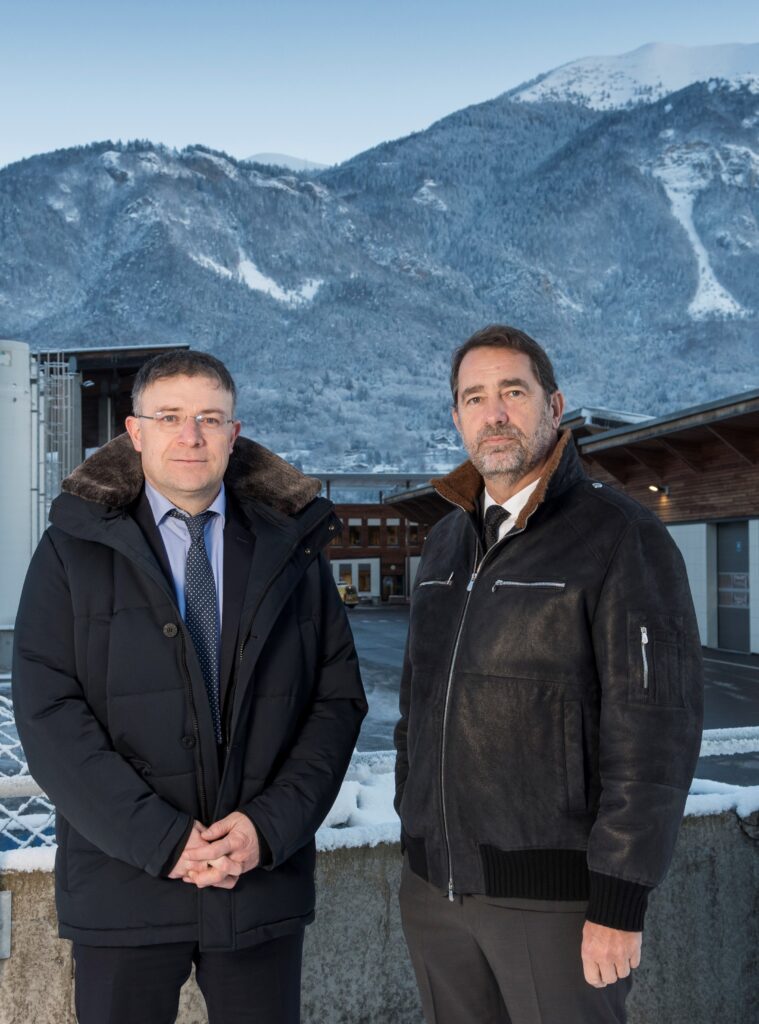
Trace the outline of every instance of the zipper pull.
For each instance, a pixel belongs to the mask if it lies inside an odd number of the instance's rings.
[[[649,641],[646,625],[640,627],[641,639],[641,651],[643,663],[643,688],[647,693],[649,686],[649,667],[646,647]]]
[[[448,898],[450,902],[454,902],[453,880],[454,879],[450,878],[448,884]]]
[[[648,644],[649,640],[646,626],[640,626],[641,638],[641,642],[644,644]]]
[[[467,592],[471,592],[471,591],[476,580],[478,573],[476,569],[472,574],[472,575],[467,586]]]

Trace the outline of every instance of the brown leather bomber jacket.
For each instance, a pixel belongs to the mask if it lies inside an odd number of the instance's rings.
[[[556,900],[588,899],[588,920],[633,932],[642,929],[649,891],[661,881],[668,869],[700,745],[703,683],[700,641],[684,563],[666,528],[652,512],[609,486],[587,479],[568,431],[562,435],[540,482],[511,531],[483,556],[475,511],[484,483],[470,462],[434,484],[457,507],[429,532],[412,596],[409,636],[401,687],[401,718],[396,728],[396,803],[411,870],[448,893]]]

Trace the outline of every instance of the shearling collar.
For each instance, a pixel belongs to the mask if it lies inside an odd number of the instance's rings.
[[[241,503],[256,500],[289,516],[295,515],[319,494],[321,483],[318,479],[306,476],[272,452],[251,440],[239,436],[235,444],[224,479],[225,485]],[[86,500],[115,508],[127,507],[138,497],[144,482],[140,456],[134,449],[128,435],[123,433],[102,447],[79,466],[63,481],[62,490]]]
[[[571,430],[565,429],[560,433],[559,438],[535,489],[520,513],[514,525],[514,529],[521,529],[538,506],[544,501],[550,485],[557,483],[559,475],[557,471],[562,462],[571,462],[567,473],[560,476],[569,476],[571,481],[577,474],[584,475],[572,441]],[[432,486],[445,498],[470,513],[475,513],[484,487],[483,478],[471,462],[466,461],[444,477],[431,480]]]

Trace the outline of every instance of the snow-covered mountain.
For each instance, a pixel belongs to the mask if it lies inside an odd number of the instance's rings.
[[[246,159],[250,162],[271,166],[283,168],[298,172],[305,171],[315,171],[326,169],[327,165],[296,157],[285,154],[275,153],[258,153]]]
[[[759,385],[759,97],[751,84],[712,79],[623,110],[603,111],[581,103],[516,99],[508,95],[456,112],[423,132],[389,142],[323,172],[298,174],[234,159],[198,146],[179,152],[148,143],[103,143],[31,158],[0,170],[0,336],[21,338],[43,348],[183,340],[221,355],[241,382],[241,414],[252,434],[310,470],[391,466],[413,470],[441,468],[457,459],[445,385],[450,350],[474,330],[492,321],[517,323],[547,345],[570,405],[608,406],[655,414]]]
[[[509,92],[512,98],[527,102],[552,101],[579,103],[597,110],[625,109],[640,103],[650,103],[697,82],[716,80],[753,83],[759,92],[759,44],[734,44],[688,47],[652,42],[623,55],[587,57],[567,63]]]

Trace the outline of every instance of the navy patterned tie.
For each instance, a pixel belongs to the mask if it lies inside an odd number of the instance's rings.
[[[486,552],[498,539],[500,527],[509,517],[510,513],[499,504],[489,505],[485,513],[484,522],[484,544]]]
[[[219,685],[219,614],[215,579],[205,546],[204,531],[206,522],[217,513],[206,511],[194,516],[185,515],[175,509],[168,514],[184,522],[187,527],[191,541],[187,556],[185,576],[185,622],[195,648],[206,686],[217,744],[222,742]]]

